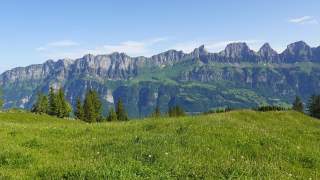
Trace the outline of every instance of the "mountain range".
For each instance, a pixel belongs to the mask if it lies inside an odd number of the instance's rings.
[[[166,112],[169,106],[180,105],[188,112],[195,113],[223,107],[244,108],[268,104],[277,105],[289,105],[295,96],[299,95],[306,101],[309,96],[319,92],[320,84],[320,47],[313,48],[302,41],[290,44],[282,53],[276,52],[267,42],[256,52],[250,49],[246,43],[231,43],[222,51],[218,53],[209,53],[204,46],[200,46],[190,53],[185,53],[181,51],[171,50],[149,57],[131,57],[123,53],[114,53],[107,55],[86,55],[78,59],[62,59],[57,61],[49,60],[42,64],[19,67],[5,72],[0,75],[0,85],[3,90],[5,102],[5,108],[23,108],[30,109],[39,92],[47,93],[50,86],[57,88],[63,88],[69,101],[74,105],[77,97],[84,98],[85,92],[89,89],[96,89],[101,96],[105,110],[112,106],[121,97],[131,117],[143,117],[149,115],[155,107],[159,106],[162,112]]]

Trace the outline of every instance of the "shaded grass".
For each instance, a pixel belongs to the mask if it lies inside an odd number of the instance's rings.
[[[61,120],[46,116],[41,116],[25,113],[0,113],[0,179],[10,178],[19,179],[29,178],[56,179],[140,179],[144,178],[159,179],[210,179],[215,178],[230,179],[235,178],[280,179],[299,178],[297,179],[319,178],[320,160],[320,123],[316,120],[295,112],[271,112],[235,111],[234,112],[215,114],[204,116],[173,118],[147,119],[138,121],[92,124],[87,124],[76,121]]]

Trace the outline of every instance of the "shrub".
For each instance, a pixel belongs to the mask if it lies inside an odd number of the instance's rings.
[[[169,118],[170,117],[177,117],[184,116],[186,115],[184,109],[181,107],[177,105],[177,106],[170,107],[168,111]]]
[[[254,110],[263,112],[274,111],[287,111],[288,109],[284,107],[278,106],[261,106],[257,108]]]

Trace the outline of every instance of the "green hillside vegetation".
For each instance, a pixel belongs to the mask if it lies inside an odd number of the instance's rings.
[[[263,105],[268,105],[289,106],[296,95],[299,95],[302,101],[306,104],[310,96],[317,93],[319,81],[320,64],[309,62],[299,62],[292,64],[285,64],[269,63],[271,64],[242,62],[243,63],[204,63],[198,59],[188,59],[171,65],[155,66],[139,66],[134,75],[130,74],[125,78],[117,78],[117,80],[112,80],[94,75],[86,74],[82,76],[69,77],[62,82],[61,86],[67,93],[66,98],[75,110],[76,100],[79,95],[82,99],[86,94],[87,89],[83,88],[76,88],[87,83],[96,84],[94,89],[108,89],[109,94],[111,92],[114,99],[122,97],[123,103],[126,108],[129,119],[130,118],[148,117],[158,105],[163,113],[169,110],[168,104],[174,100],[173,104],[180,104],[185,111],[193,113],[208,111],[215,108],[221,108],[225,106],[230,106],[236,108],[252,108]],[[26,109],[31,109],[36,102],[39,92],[48,94],[48,87],[52,85],[53,80],[28,81],[22,80],[18,83],[8,82],[2,87],[4,94],[3,99],[7,102],[3,105],[5,109],[22,107]],[[110,103],[105,97],[107,96],[106,91],[100,92],[103,114],[106,115],[110,108],[115,108],[113,103]],[[22,105],[21,100],[26,97],[30,97],[29,101]]]
[[[233,178],[276,179],[289,179],[293,178],[302,179],[318,179],[320,168],[320,121],[294,111],[267,112],[245,111],[233,111],[225,113],[219,113],[197,116],[189,116],[169,118],[152,118],[140,120],[94,123],[58,119],[50,116],[19,112],[0,113],[0,179],[20,178],[33,179],[39,178],[48,179],[140,179],[144,178],[157,179],[211,179],[216,178],[229,179]]]

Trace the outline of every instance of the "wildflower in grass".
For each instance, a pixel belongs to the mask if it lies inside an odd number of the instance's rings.
[[[168,155],[168,152],[166,152],[165,155]]]
[[[151,155],[147,156],[150,158],[153,156]]]

